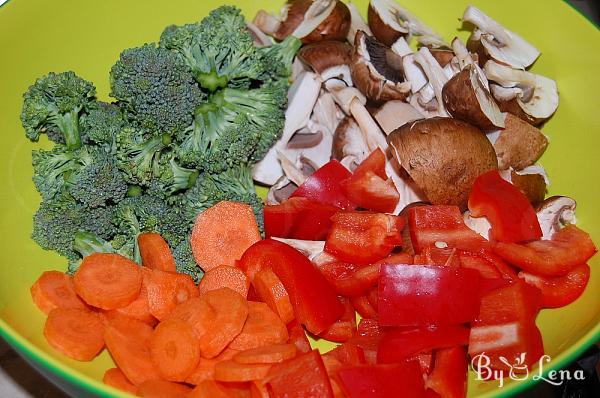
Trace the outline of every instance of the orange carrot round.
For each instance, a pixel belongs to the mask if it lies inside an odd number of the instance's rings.
[[[61,272],[57,271],[45,271],[30,288],[31,295],[34,302],[39,309],[47,315],[52,310],[56,308],[68,308],[87,309],[86,304],[78,297],[74,287],[72,277]]]
[[[289,335],[286,327],[281,320],[265,303],[259,302],[248,302],[248,318],[245,323],[241,332],[230,344],[230,348],[240,350],[246,350],[274,344],[280,344],[285,343],[288,339]]]
[[[248,316],[248,302],[238,293],[228,288],[222,288],[207,292],[202,297],[214,311],[215,315],[212,321],[210,329],[200,339],[200,350],[203,357],[208,358],[213,358],[223,351],[241,332]]]
[[[86,303],[95,307],[107,310],[114,309],[126,306],[138,297],[142,282],[142,275],[138,265],[134,262],[120,255],[107,253],[95,253],[84,258],[74,277],[75,291]]]
[[[235,202],[223,201],[198,214],[191,235],[191,247],[195,259],[205,272],[221,265],[235,266],[235,261],[240,259],[246,249],[261,239],[260,234],[252,208],[246,204]]]
[[[296,347],[292,344],[276,344],[242,351],[235,355],[233,358],[236,362],[246,364],[271,364],[280,362],[292,358],[296,355]]]
[[[221,384],[213,380],[205,380],[196,386],[188,396],[187,398],[234,398],[226,388]]]
[[[227,287],[237,292],[245,298],[247,297],[250,284],[250,282],[248,278],[242,270],[236,267],[223,265],[214,268],[206,272],[199,283],[199,290],[201,295],[209,291],[225,287]]]
[[[198,340],[195,336],[191,326],[185,321],[177,319],[170,320],[161,322],[154,331],[151,343],[151,357],[155,366],[159,372],[166,380],[178,382],[183,382],[194,370],[198,364],[200,357],[199,345]]]
[[[201,384],[204,380],[214,380],[214,373],[215,365],[219,362],[226,360],[232,359],[240,351],[227,348],[217,356],[211,359],[201,358],[195,370],[186,378],[185,382],[192,385],[197,385]]]
[[[136,386],[131,383],[120,369],[116,368],[112,368],[107,370],[104,374],[103,379],[103,383],[110,386],[125,392],[128,392],[135,395],[138,390]]]
[[[153,269],[170,272],[176,272],[176,266],[175,261],[168,244],[158,233],[143,233],[138,236],[138,243],[143,266]]]
[[[280,279],[276,275],[270,267],[257,272],[252,283],[260,299],[268,305],[281,319],[284,324],[287,324],[293,320],[295,316],[289,295]]]
[[[50,312],[46,321],[44,329],[44,335],[51,346],[58,351],[71,358],[81,361],[90,361],[95,358],[104,346],[103,333],[104,329],[104,325],[99,316],[89,310],[85,310],[69,308],[56,308]]]
[[[137,395],[141,397],[152,398],[187,398],[192,389],[189,387],[178,383],[161,380],[149,380],[140,384],[138,388]]]
[[[257,380],[260,380],[266,377],[271,367],[271,364],[241,364],[233,360],[220,361],[215,366],[215,380],[225,382],[245,382]]]
[[[164,320],[177,305],[199,295],[198,289],[189,275],[168,272],[157,270],[146,270],[147,278],[147,284],[148,302],[150,313],[158,319]]]
[[[252,381],[250,384],[250,390],[251,398],[271,398],[271,395],[270,395],[266,386],[263,381]]]
[[[135,319],[148,324],[151,326],[155,326],[158,321],[150,312],[148,302],[148,298],[146,277],[144,277],[142,283],[139,295],[133,302],[124,307],[113,310],[106,311],[105,313],[108,317],[112,317],[117,314]]]

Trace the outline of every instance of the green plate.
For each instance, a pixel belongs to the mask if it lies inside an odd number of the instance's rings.
[[[75,396],[125,396],[101,383],[102,373],[113,364],[106,352],[90,363],[72,361],[54,352],[45,341],[42,333],[44,317],[31,302],[29,288],[43,270],[66,268],[64,259],[39,249],[30,237],[32,215],[40,201],[31,181],[31,150],[44,144],[33,145],[25,139],[19,120],[22,94],[36,78],[50,71],[72,70],[96,84],[101,97],[108,98],[108,72],[122,49],[157,40],[165,25],[196,21],[223,2],[215,0],[141,1],[12,0],[0,8],[0,130],[6,139],[0,150],[0,181],[4,182],[0,194],[0,232],[2,248],[0,255],[0,334],[27,359],[59,385]],[[600,169],[597,156],[600,143],[600,117],[598,110],[600,87],[600,31],[562,1],[482,0],[429,1],[403,0],[404,4],[448,39],[456,35],[466,38],[466,32],[459,31],[459,18],[468,3],[473,3],[537,46],[543,54],[532,70],[557,80],[561,96],[561,104],[557,113],[543,130],[551,138],[551,144],[542,161],[552,179],[550,193],[569,195],[578,200],[580,226],[590,232],[596,242],[600,242]],[[577,302],[563,309],[541,312],[537,322],[543,333],[546,352],[553,359],[543,370],[563,367],[600,338],[600,255],[592,261],[591,280],[585,293]],[[527,381],[511,382],[500,389],[497,383],[470,381],[468,394],[475,396],[509,395],[526,388],[534,382],[531,376]],[[259,8],[274,9],[277,2],[262,0],[241,0],[226,2],[239,5],[251,18]],[[365,12],[367,0],[355,1]]]

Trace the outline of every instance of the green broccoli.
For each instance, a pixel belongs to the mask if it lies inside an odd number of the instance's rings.
[[[204,273],[203,271],[194,259],[189,240],[184,240],[173,249],[173,255],[175,260],[177,272],[186,274],[192,277],[192,278],[196,284],[200,282]]]
[[[199,174],[199,170],[184,168],[178,164],[174,157],[165,162],[164,157],[163,157],[159,166],[159,173],[157,177],[154,181],[157,185],[155,191],[161,193],[168,198],[179,192],[189,189],[194,185]]]
[[[49,139],[58,143],[65,144],[67,149],[71,150],[80,148],[82,144],[80,133],[79,120],[81,116],[94,101],[96,91],[93,84],[80,78],[72,71],[60,73],[51,73],[37,80],[24,95],[24,102],[21,115],[21,120],[27,136],[31,141],[38,141],[41,134],[46,133]]]
[[[96,144],[105,147],[108,152],[113,152],[117,135],[127,124],[120,108],[115,104],[98,101],[90,108],[86,116],[82,118],[81,123],[82,137],[85,144]]]
[[[162,35],[159,43],[161,47],[176,52],[191,70],[201,87],[211,92],[227,87],[249,87],[252,82],[261,78],[266,68],[262,57],[257,52],[251,36],[246,28],[245,20],[238,8],[231,6],[223,6],[214,10],[199,23],[177,26],[170,26],[166,28]]]
[[[123,107],[127,115],[142,128],[154,134],[159,135],[163,133],[175,133],[185,129],[192,122],[194,110],[203,100],[203,94],[195,82],[187,66],[173,53],[162,48],[158,48],[153,44],[147,44],[141,47],[125,50],[111,70],[110,74],[112,97],[116,98]]]
[[[302,40],[290,35],[281,42],[268,46],[262,47],[257,50],[264,59],[264,64],[266,67],[266,75],[273,79],[277,80],[281,79],[288,80],[292,73],[292,65],[297,52],[302,45]]]

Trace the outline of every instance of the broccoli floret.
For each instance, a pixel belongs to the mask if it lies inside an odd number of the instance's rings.
[[[141,47],[125,50],[121,55],[119,60],[112,68],[110,74],[112,92],[111,96],[115,98],[123,105],[128,117],[135,121],[141,128],[157,134],[179,132],[191,124],[193,117],[194,109],[199,105],[203,98],[203,94],[197,85],[188,67],[173,53],[164,49],[158,48],[153,44],[147,44]]]
[[[267,76],[277,80],[281,79],[285,80],[289,79],[292,73],[292,65],[297,52],[302,45],[302,41],[294,36],[290,35],[281,42],[268,46],[262,47],[257,50],[264,58],[264,65],[266,65],[267,71]]]
[[[245,20],[239,8],[231,6],[223,6],[214,10],[199,23],[180,26],[168,26],[161,36],[160,46],[176,52],[189,67],[202,88],[212,92],[224,87],[249,87],[252,81],[261,79],[265,69],[263,58],[256,50],[251,36],[246,28]]]
[[[32,163],[34,171],[33,177],[33,181],[38,191],[44,200],[50,200],[63,195],[67,192],[67,185],[72,176],[77,174],[85,162],[91,161],[91,159],[83,160],[83,158],[90,158],[86,148],[82,148],[72,151],[68,151],[66,147],[61,145],[57,145],[50,151],[38,150],[32,152]]]
[[[199,170],[184,168],[178,164],[174,157],[173,157],[167,161],[161,161],[159,174],[157,179],[155,179],[156,184],[155,191],[161,193],[167,198],[171,197],[175,193],[189,189],[194,185],[199,174]]]
[[[157,136],[153,136],[145,134],[140,130],[135,128],[127,127],[122,130],[118,133],[116,142],[117,150],[116,156],[118,165],[125,175],[128,183],[144,186],[150,185],[151,181],[159,172],[161,159],[165,151],[171,144],[171,136],[166,133]]]
[[[280,137],[285,119],[283,108],[286,104],[286,94],[282,84],[273,84],[258,89],[244,90],[228,88],[215,93],[208,102],[197,109],[194,124],[184,133],[177,137],[179,142],[177,154],[182,163],[188,166],[199,168],[213,173],[217,173],[242,164],[252,164],[262,159],[273,143]]]
[[[27,136],[31,141],[37,141],[42,133],[46,133],[50,139],[58,143],[64,143],[69,150],[80,148],[82,144],[80,133],[79,122],[80,117],[93,102],[96,91],[93,84],[79,77],[72,71],[60,73],[51,73],[37,80],[24,95],[24,102],[21,115],[21,120]]]
[[[189,240],[185,240],[178,245],[173,249],[173,256],[175,260],[177,272],[186,274],[191,276],[195,283],[199,283],[202,278],[204,274],[203,270],[198,266],[193,256]]]
[[[91,108],[88,113],[81,121],[81,127],[83,139],[86,144],[91,143],[106,147],[108,153],[113,151],[117,134],[126,126],[126,122],[120,108],[114,104],[97,101]]]

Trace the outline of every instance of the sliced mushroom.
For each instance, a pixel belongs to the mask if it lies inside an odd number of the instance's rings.
[[[309,122],[309,127],[314,131],[318,131],[319,129],[323,129],[332,136],[341,121],[345,116],[342,110],[336,105],[335,100],[332,94],[325,90],[321,90],[321,93],[313,109],[313,114]],[[313,122],[320,127],[314,129],[310,124]]]
[[[325,241],[312,241],[293,239],[288,239],[273,237],[273,239],[281,242],[285,243],[294,248],[302,253],[312,261],[318,256],[324,252]]]
[[[441,47],[446,45],[444,41],[440,36],[414,16],[409,11],[402,7],[395,0],[371,0],[368,11],[368,19],[370,28],[377,39],[387,46],[391,46],[400,36],[415,36],[419,42],[425,45],[430,45],[434,47]]]
[[[370,35],[373,35],[369,27],[357,8],[352,2],[348,2],[347,6],[350,12],[351,18],[351,25],[346,39],[348,43],[353,44],[358,31],[363,31]]]
[[[463,219],[467,227],[476,232],[480,235],[487,240],[489,240],[491,225],[489,221],[486,217],[472,217],[470,211],[466,211],[463,215]]]
[[[360,30],[356,36],[355,47],[352,57],[351,66],[352,78],[356,87],[370,100],[376,103],[382,103],[391,100],[403,100],[407,98],[410,93],[410,83],[404,81],[401,69],[392,65],[400,65],[402,62],[400,58],[374,37],[370,36]]]
[[[296,185],[299,186],[303,184],[306,178],[302,172],[295,164],[291,159],[289,159],[283,151],[277,151],[278,159],[284,172],[286,177],[292,182]]]
[[[500,131],[494,146],[498,159],[500,169],[506,169],[511,167],[517,170],[523,169],[536,163],[545,151],[548,145],[548,139],[540,130],[517,117],[511,114],[506,114],[505,125],[505,129]]]
[[[287,144],[287,148],[292,149],[304,149],[313,147],[317,145],[321,142],[323,138],[323,132],[312,133],[308,129],[304,129],[295,133]]]
[[[273,186],[271,186],[267,194],[267,204],[272,205],[279,204],[286,200],[294,193],[298,186],[292,182],[286,177],[282,176]]]
[[[345,117],[338,126],[333,137],[332,154],[332,158],[340,161],[345,166],[352,171],[369,155],[369,148],[359,127],[355,120],[351,117]]]
[[[338,0],[289,0],[284,11],[281,25],[274,35],[278,40],[282,40],[291,35],[300,38],[305,43],[310,43],[325,40],[345,40],[350,26],[351,19],[349,10],[344,3]]]
[[[445,47],[439,48],[433,48],[429,47],[430,51],[432,55],[440,65],[443,69],[451,62],[455,55],[453,50],[449,48]]]
[[[253,25],[257,27],[261,32],[270,36],[274,36],[277,31],[280,27],[281,21],[276,17],[264,10],[259,10],[256,15],[253,21]]]
[[[532,124],[537,126],[552,116],[558,107],[559,101],[559,96],[557,86],[555,81],[543,76],[534,74],[526,71],[514,69],[508,66],[492,61],[489,61],[485,64],[484,71],[488,79],[509,90],[504,90],[492,89],[492,93],[496,96],[501,110],[511,113]],[[516,95],[513,99],[506,101],[509,95]]]
[[[534,206],[544,201],[547,189],[546,183],[544,177],[540,174],[519,174],[513,170],[511,172],[511,183],[518,188]]]
[[[442,94],[443,88],[449,79],[443,69],[432,55],[427,47],[422,47],[414,56],[414,60],[421,68],[428,79],[428,83],[416,93],[411,99],[410,103],[423,114],[427,117],[434,117],[436,116],[445,117],[449,115],[445,108]]]
[[[470,6],[465,10],[462,20],[471,23],[477,27],[474,33],[479,39],[486,52],[489,57],[502,63],[518,69],[525,69],[534,63],[540,54],[539,50],[515,33],[508,30],[474,6]]]
[[[386,154],[387,158],[385,170],[387,175],[391,178],[400,196],[400,200],[392,214],[398,215],[406,208],[415,203],[420,203],[426,201],[425,195],[423,192],[400,165],[395,157],[391,154]]]
[[[352,48],[349,44],[338,41],[320,41],[322,42],[313,43],[305,46],[300,49],[297,56],[304,62],[314,71],[320,75],[323,81],[333,78],[341,78],[350,85],[352,85],[350,69],[350,55]]]
[[[388,101],[374,112],[373,111],[373,116],[386,135],[390,135],[393,131],[407,123],[417,120],[423,119],[424,117],[420,112],[411,105],[402,101]]]
[[[445,108],[453,117],[467,122],[484,131],[494,130],[505,127],[504,116],[488,89],[488,83],[485,75],[472,63],[465,66],[461,72],[448,81],[444,87],[442,92]]]
[[[565,226],[577,223],[576,214],[576,209],[577,205],[575,200],[569,197],[561,196],[554,196],[547,199],[537,206],[536,210],[539,223],[543,233],[542,239],[547,240],[551,239],[552,235],[557,232]]]
[[[266,34],[254,24],[250,22],[246,22],[246,26],[248,31],[252,37],[254,42],[255,46],[260,47],[264,47],[273,44],[273,40]]]
[[[469,192],[476,177],[488,171],[497,169],[497,159],[492,145],[481,131],[469,124],[455,119],[447,118],[432,118],[417,121],[407,124],[393,132],[388,138],[393,154],[401,165],[423,191],[428,201],[434,204],[446,204],[466,207]]]

